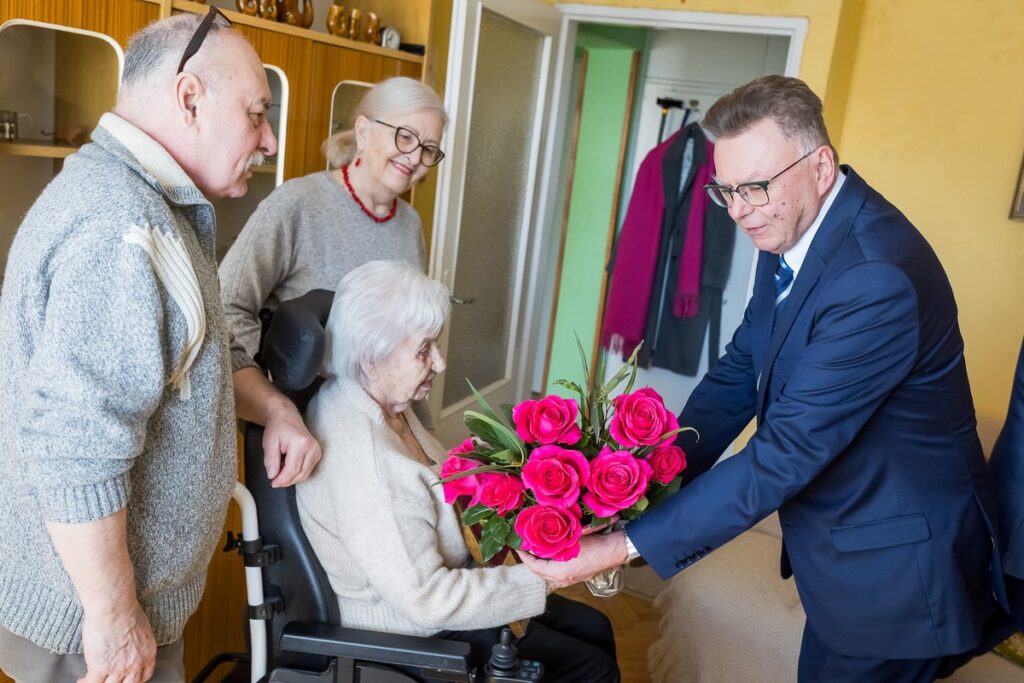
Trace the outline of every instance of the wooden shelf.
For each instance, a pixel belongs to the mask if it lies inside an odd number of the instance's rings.
[[[425,57],[398,50],[390,49],[364,42],[340,38],[330,34],[244,14],[233,10],[221,9],[223,13],[232,23],[290,35],[318,42],[423,65]],[[208,5],[188,0],[173,0],[171,9],[196,14],[205,14],[210,10]]]
[[[30,157],[53,158],[64,158],[78,151],[79,147],[45,141],[28,141],[23,140],[16,142],[0,142],[0,154]]]

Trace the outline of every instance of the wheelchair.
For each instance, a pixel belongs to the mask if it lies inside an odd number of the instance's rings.
[[[472,663],[469,643],[341,627],[337,598],[301,527],[294,487],[272,489],[263,464],[262,426],[242,422],[245,484],[238,483],[232,496],[242,511],[242,534],[236,538],[230,531],[225,551],[237,549],[245,564],[250,654],[223,653],[214,657],[192,681],[205,682],[222,663],[235,662],[231,672],[221,680],[257,683],[495,683],[539,680],[536,663],[517,661],[508,633],[504,633],[489,662],[479,668]],[[318,375],[325,349],[324,328],[333,300],[333,291],[316,290],[281,304],[275,312],[261,311],[262,332],[258,361],[275,385],[303,411],[323,380]]]

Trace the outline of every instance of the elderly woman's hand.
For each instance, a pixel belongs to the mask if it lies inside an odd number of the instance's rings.
[[[562,562],[540,559],[527,552],[519,552],[520,560],[535,574],[546,580],[551,585],[562,587],[585,581],[602,572],[626,563],[627,554],[623,532],[591,535],[581,539],[581,553],[574,559]]]

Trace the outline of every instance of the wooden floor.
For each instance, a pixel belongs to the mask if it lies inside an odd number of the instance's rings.
[[[559,591],[568,597],[587,603],[604,612],[612,622],[615,633],[618,658],[622,676],[622,683],[650,683],[646,657],[648,645],[657,637],[659,615],[648,600],[625,594],[621,594],[612,598],[595,598],[582,586]],[[0,672],[0,683],[12,683],[10,679]]]
[[[615,634],[617,656],[622,676],[622,683],[650,683],[651,679],[647,667],[647,648],[658,637],[659,614],[649,600],[622,593],[611,598],[594,598],[582,585],[558,591],[567,597],[586,603],[602,611],[611,620]]]

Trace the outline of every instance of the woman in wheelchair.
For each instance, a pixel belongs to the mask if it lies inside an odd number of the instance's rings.
[[[446,367],[436,342],[449,312],[449,293],[442,283],[427,278],[419,269],[398,261],[373,261],[351,271],[339,284],[326,328],[325,383],[309,405],[306,423],[323,448],[323,460],[308,481],[297,484],[296,495],[301,523],[338,596],[342,625],[409,635],[434,635],[470,643],[477,661],[485,661],[504,624],[533,616],[524,637],[516,643],[521,657],[542,661],[546,669],[545,681],[615,682],[620,680],[610,623],[598,610],[550,593],[548,585],[525,566],[473,567],[454,510],[445,503],[437,475],[446,453],[408,407],[428,394],[432,379]]]

